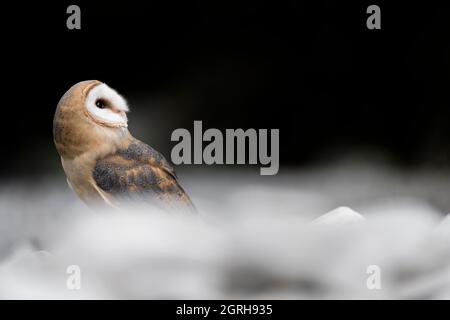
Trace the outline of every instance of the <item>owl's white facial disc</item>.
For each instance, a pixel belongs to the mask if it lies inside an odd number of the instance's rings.
[[[86,107],[90,115],[101,123],[104,123],[108,125],[116,126],[127,127],[127,118],[126,114],[129,110],[125,99],[114,90],[105,84],[103,83],[91,89],[86,99]]]

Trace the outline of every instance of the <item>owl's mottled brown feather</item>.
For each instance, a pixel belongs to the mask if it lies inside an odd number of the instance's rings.
[[[114,153],[97,160],[92,173],[95,182],[100,189],[107,194],[108,198],[118,203],[129,200],[136,201],[143,201],[160,207],[172,209],[187,209],[191,211],[196,211],[189,197],[178,183],[176,175],[173,169],[162,155],[152,148],[139,140],[132,138],[128,145],[119,149]]]
[[[131,206],[138,205],[142,202],[165,209],[180,209],[184,211],[196,211],[189,197],[179,184],[174,171],[163,156],[149,146],[134,138],[128,130],[126,113],[128,109],[126,102],[118,93],[100,81],[94,80],[80,82],[71,87],[59,101],[54,118],[54,141],[69,185],[81,200],[93,207],[105,203],[114,207],[122,207],[128,201]],[[101,101],[100,106],[96,104]]]

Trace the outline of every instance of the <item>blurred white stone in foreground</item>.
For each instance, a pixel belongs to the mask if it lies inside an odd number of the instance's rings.
[[[445,218],[442,221],[440,225],[442,227],[446,227],[450,228],[450,213],[448,214],[447,214]]]
[[[63,179],[42,184],[30,191],[28,185],[0,186],[0,299],[214,299],[437,299],[450,299],[450,218],[442,219],[449,208],[450,174],[428,172],[404,173],[384,167],[359,167],[352,165],[281,173],[269,180],[253,176],[214,173],[204,176],[194,175],[186,185],[202,215],[197,216],[168,215],[133,209],[123,214],[108,212],[94,212],[83,205],[66,186]],[[381,290],[372,290],[367,287],[368,267],[374,265],[380,269]],[[73,290],[67,286],[69,266],[79,266],[81,273],[81,289]],[[351,207],[357,208],[367,219],[354,211]],[[35,252],[36,247],[50,253]],[[337,207],[345,202],[350,207]]]
[[[323,224],[327,225],[336,224],[345,224],[359,222],[365,220],[363,216],[350,208],[342,206],[344,207],[339,207],[327,213],[320,216],[311,222],[311,224]]]

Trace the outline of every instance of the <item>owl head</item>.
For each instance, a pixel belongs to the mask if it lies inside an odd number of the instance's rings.
[[[126,114],[129,110],[125,99],[113,89],[104,83],[96,80],[89,80],[80,82],[71,87],[63,96],[59,102],[54,116],[53,129],[55,144],[61,156],[74,157],[92,148],[98,148],[112,143],[128,132],[127,127],[127,116]]]

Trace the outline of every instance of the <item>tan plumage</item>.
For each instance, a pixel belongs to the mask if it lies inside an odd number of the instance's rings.
[[[127,129],[126,111],[128,111],[125,100],[113,90],[99,81],[93,80],[80,82],[69,89],[63,96],[58,104],[54,119],[53,128],[55,146],[61,158],[62,164],[69,184],[76,194],[87,204],[105,203],[112,206],[119,206],[128,201],[134,202],[138,201],[168,209],[185,209],[191,211],[196,211],[189,197],[178,183],[176,174],[164,157],[149,146],[133,137]]]

